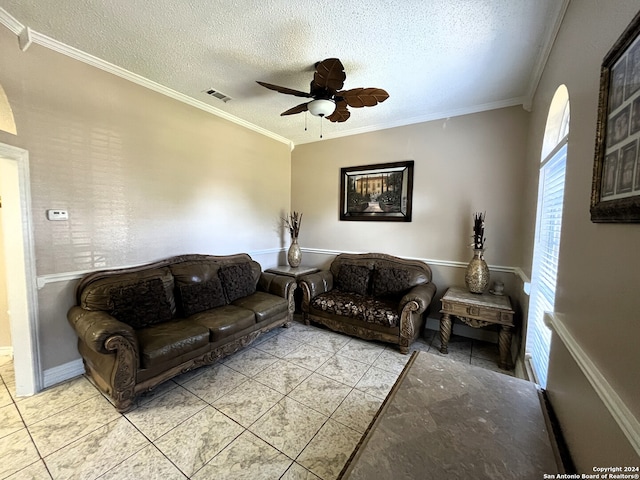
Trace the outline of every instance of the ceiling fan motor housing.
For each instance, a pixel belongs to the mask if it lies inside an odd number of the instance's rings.
[[[307,103],[308,110],[312,115],[316,116],[325,117],[331,115],[335,110],[336,104],[333,100],[329,99],[317,99]]]

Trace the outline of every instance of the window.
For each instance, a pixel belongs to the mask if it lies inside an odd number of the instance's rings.
[[[531,296],[529,305],[526,348],[527,356],[537,382],[541,387],[546,388],[551,332],[544,322],[544,312],[554,310],[561,231],[570,113],[568,91],[563,84],[556,92],[549,111],[543,144],[539,181],[537,212],[532,269]]]

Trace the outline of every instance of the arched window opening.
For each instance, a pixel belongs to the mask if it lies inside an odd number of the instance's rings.
[[[12,110],[7,97],[4,90],[0,84],[0,130],[16,135],[17,135],[17,131],[13,114]]]
[[[551,336],[551,332],[544,322],[544,313],[554,311],[560,243],[566,167],[566,163],[570,116],[569,96],[566,86],[561,85],[555,93],[549,110],[543,143],[540,168],[537,211],[532,269],[531,294],[529,305],[526,348],[526,356],[538,384],[542,387],[546,387]]]

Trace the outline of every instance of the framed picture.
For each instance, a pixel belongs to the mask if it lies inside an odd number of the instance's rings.
[[[640,11],[605,57],[601,69],[599,100],[591,201],[591,222],[640,223],[640,30]]]
[[[400,162],[341,168],[340,201],[340,220],[355,221],[394,221],[411,222],[412,206],[413,175],[414,161],[404,161]]]

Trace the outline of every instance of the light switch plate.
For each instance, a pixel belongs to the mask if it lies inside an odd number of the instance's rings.
[[[64,210],[54,209],[49,209],[51,210],[47,210],[47,219],[51,221],[59,221],[68,220],[68,211]]]

